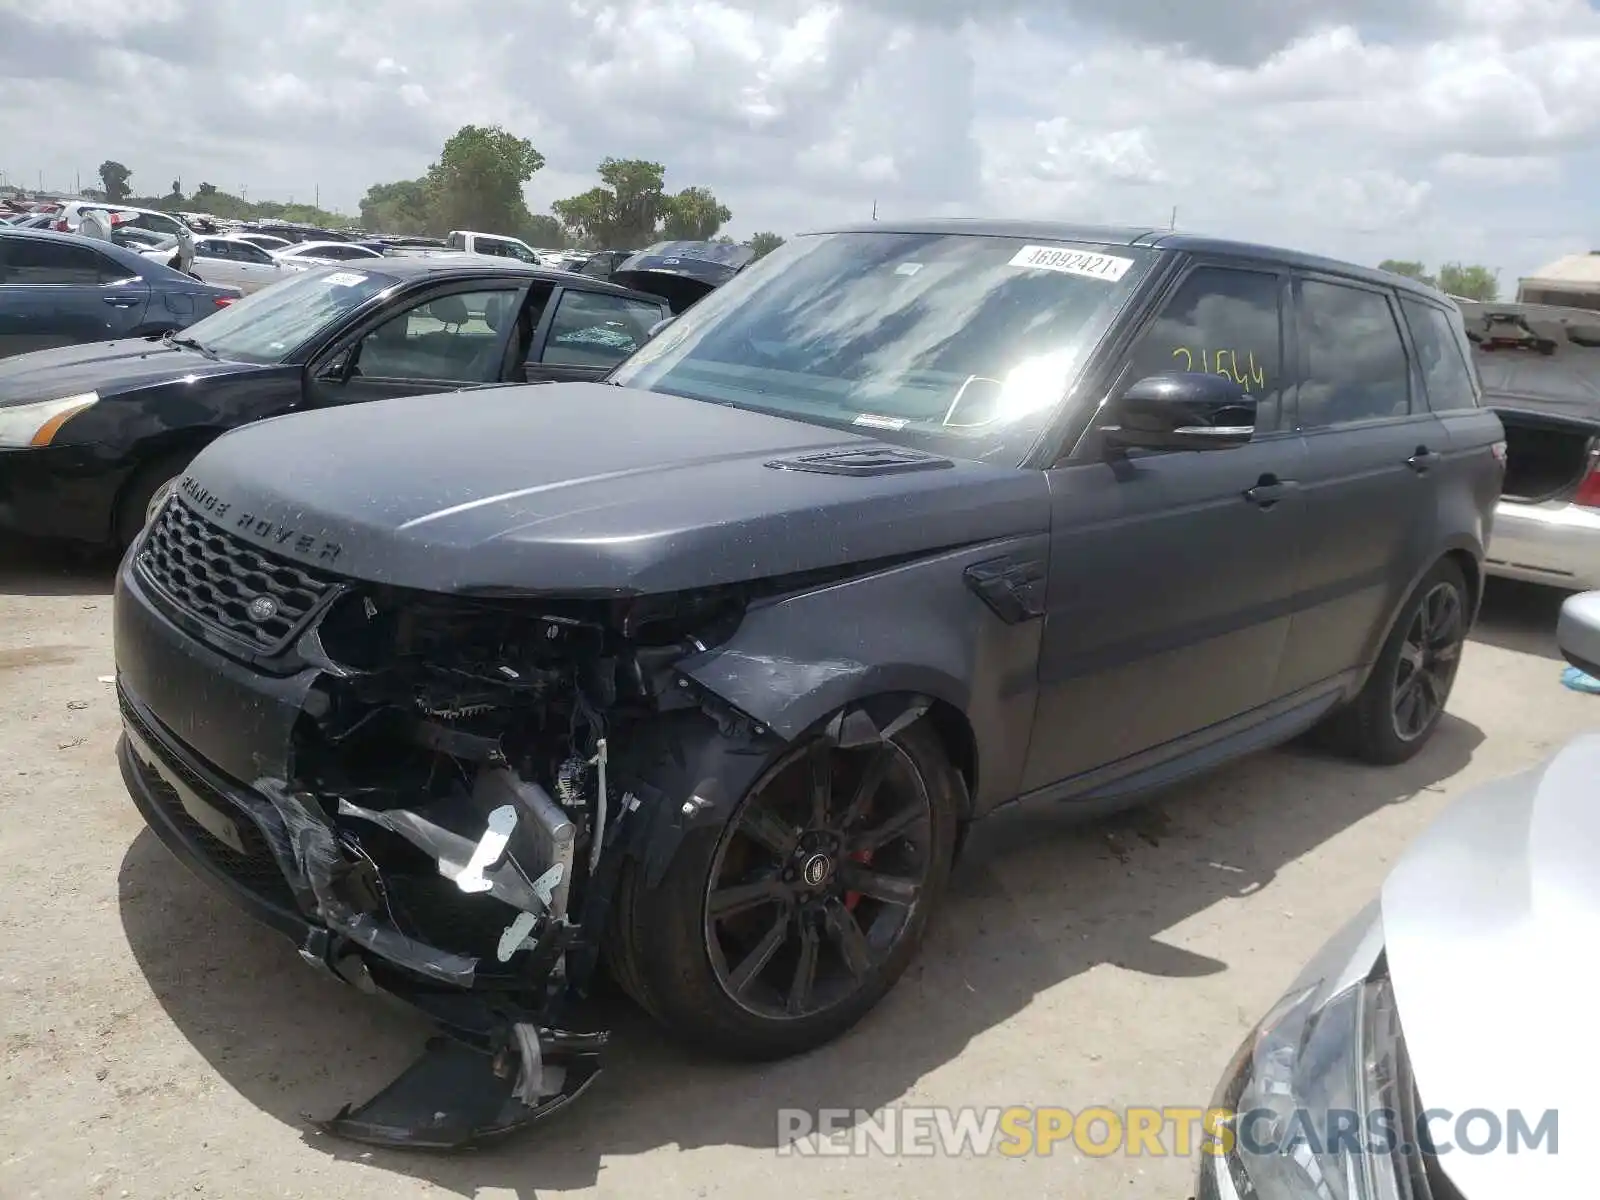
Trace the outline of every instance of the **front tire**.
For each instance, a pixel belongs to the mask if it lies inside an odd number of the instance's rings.
[[[639,1004],[682,1039],[720,1056],[757,1060],[787,1057],[827,1043],[856,1023],[889,991],[918,951],[930,916],[946,890],[955,846],[963,786],[929,721],[917,721],[886,742],[847,750],[820,738],[799,744],[777,760],[742,799],[724,826],[687,836],[658,888],[646,892],[637,871],[625,872],[617,898],[607,956],[617,981]]]
[[[120,554],[134,541],[193,459],[192,452],[164,456],[139,468],[122,490],[114,517],[113,533],[116,549]]]
[[[1333,745],[1351,756],[1376,765],[1395,765],[1413,758],[1434,734],[1452,689],[1468,629],[1470,594],[1463,572],[1452,559],[1439,561],[1415,588],[1386,639],[1363,689],[1351,704],[1330,720],[1326,730]]]

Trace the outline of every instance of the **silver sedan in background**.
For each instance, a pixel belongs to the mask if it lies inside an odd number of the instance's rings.
[[[341,263],[357,261],[365,262],[382,261],[383,255],[365,247],[346,242],[311,241],[294,244],[272,252],[273,259],[291,270],[304,271]]]

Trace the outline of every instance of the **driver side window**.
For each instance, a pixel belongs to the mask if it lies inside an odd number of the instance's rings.
[[[517,290],[497,289],[435,297],[396,315],[369,333],[360,343],[354,372],[362,379],[419,380],[473,383],[495,382],[501,377],[504,331],[515,322]]]
[[[1143,332],[1130,357],[1131,368],[1122,377],[1123,387],[1151,375],[1175,372],[1215,373],[1234,380],[1257,404],[1257,429],[1263,433],[1278,429],[1282,387],[1281,290],[1278,276],[1265,272],[1219,267],[1202,267],[1192,272],[1167,301],[1155,321]]]

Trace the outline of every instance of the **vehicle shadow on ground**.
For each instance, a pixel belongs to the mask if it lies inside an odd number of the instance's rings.
[[[494,1186],[531,1200],[544,1188],[562,1190],[595,1185],[604,1158],[670,1146],[776,1147],[778,1108],[876,1110],[901,1098],[920,1078],[960,1055],[969,1042],[1022,1011],[1043,991],[1103,964],[1166,978],[1224,973],[1231,965],[1162,943],[1160,934],[1218,902],[1271,885],[1278,870],[1374,812],[1405,800],[1464,768],[1484,736],[1475,726],[1448,716],[1427,748],[1413,762],[1391,769],[1364,768],[1298,745],[1243,761],[1121,816],[1083,824],[1065,810],[1009,810],[979,825],[955,873],[950,896],[919,958],[889,997],[845,1038],[801,1058],[759,1066],[714,1063],[679,1050],[629,1004],[612,996],[599,1001],[616,1034],[604,1076],[572,1109],[533,1131],[468,1155],[375,1151],[306,1131],[307,1143],[331,1155],[423,1180],[463,1197]],[[347,1101],[364,1101],[421,1050],[425,1026],[308,970],[287,942],[260,928],[178,867],[147,830],[129,848],[119,874],[121,916],[133,954],[174,1024],[234,1089],[271,1116],[304,1129],[303,1115],[329,1116]]]
[[[116,557],[108,553],[77,549],[0,534],[0,595],[35,596],[108,595],[112,592],[116,565]]]
[[[1556,641],[1556,631],[1561,606],[1572,592],[1541,585],[1499,578],[1489,578],[1486,583],[1480,616],[1473,633],[1473,640],[1511,651],[1561,661],[1562,657]]]

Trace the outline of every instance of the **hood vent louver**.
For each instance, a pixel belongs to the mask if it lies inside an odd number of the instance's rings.
[[[888,446],[865,447],[823,452],[769,461],[763,465],[773,469],[848,476],[875,476],[951,468],[955,465],[950,459],[902,447]]]

